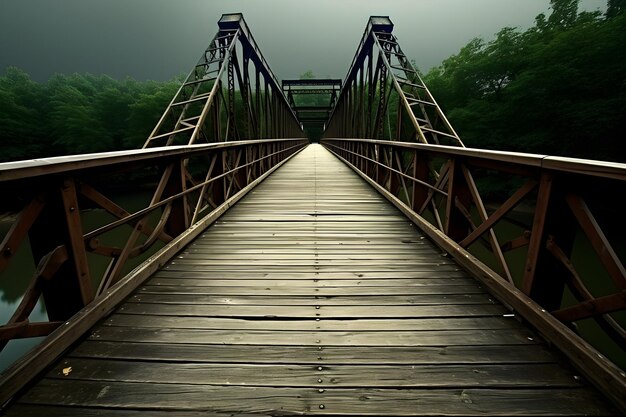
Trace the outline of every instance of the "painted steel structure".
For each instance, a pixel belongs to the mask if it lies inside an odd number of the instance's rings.
[[[282,87],[291,107],[293,108],[304,129],[316,129],[325,130],[326,124],[335,105],[342,85],[342,79],[301,79],[297,80],[282,80]],[[313,101],[313,103],[306,103],[309,101]],[[311,96],[314,100],[309,100]]]
[[[218,22],[219,30],[185,80],[180,87],[146,141],[144,147],[162,146],[266,138],[297,137],[302,135],[302,130],[297,122],[295,113],[283,94],[281,87],[261,53],[244,19],[242,14],[225,14]]]

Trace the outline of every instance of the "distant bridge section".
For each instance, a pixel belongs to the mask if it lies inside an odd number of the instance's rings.
[[[289,103],[296,113],[296,115],[308,137],[314,141],[318,141],[322,133],[326,128],[329,118],[337,100],[342,83],[342,79],[300,79],[298,80],[282,80],[282,86],[283,90],[288,99]]]

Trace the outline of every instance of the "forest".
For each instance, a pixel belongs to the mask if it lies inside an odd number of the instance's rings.
[[[551,14],[537,16],[532,27],[524,31],[509,27],[501,29],[492,40],[474,39],[440,65],[423,74],[425,82],[466,145],[473,147],[626,162],[626,147],[622,144],[626,127],[626,0],[609,0],[606,12],[578,12],[578,0],[551,0]],[[50,156],[137,148],[141,146],[181,84],[184,76],[161,82],[153,81],[117,80],[105,75],[79,74],[56,74],[44,83],[35,82],[21,69],[9,66],[0,77],[0,162]]]
[[[542,14],[536,17],[534,26],[523,32],[508,27],[500,30],[492,41],[473,40],[423,77],[425,82],[466,145],[472,147],[626,162],[626,146],[622,143],[626,136],[626,0],[609,1],[606,14],[577,11],[578,0],[551,0],[552,12],[548,18]]]

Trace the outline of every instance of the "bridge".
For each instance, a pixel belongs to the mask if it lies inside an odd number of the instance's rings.
[[[624,265],[623,214],[613,199],[626,191],[626,164],[467,148],[400,47],[389,17],[371,16],[345,80],[277,81],[240,13],[221,17],[217,33],[163,114],[141,149],[0,163],[0,185],[5,206],[16,214],[0,245],[0,278],[28,283],[19,304],[0,329],[2,347],[19,339],[40,337],[42,341],[3,371],[0,380],[2,416],[166,416],[322,414],[329,415],[606,415],[626,412],[625,334],[626,276]],[[120,187],[148,195],[141,207],[125,205],[119,197]],[[489,193],[489,183],[506,183],[508,193]],[[36,309],[45,309],[47,321],[30,320]],[[320,96],[313,105],[297,95]],[[32,265],[16,267],[17,258],[29,259]],[[320,144],[307,140],[321,130]]]

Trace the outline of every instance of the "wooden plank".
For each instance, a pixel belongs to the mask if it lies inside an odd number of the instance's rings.
[[[107,326],[121,326],[151,328],[205,329],[226,330],[256,330],[289,331],[297,330],[306,331],[384,331],[388,332],[403,331],[417,331],[442,329],[451,330],[487,329],[509,329],[522,328],[520,323],[513,317],[496,316],[492,317],[448,318],[396,319],[375,319],[341,320],[325,319],[318,321],[313,319],[307,320],[250,320],[242,318],[186,317],[176,316],[121,314],[113,314],[100,325]]]
[[[441,265],[434,263],[431,265],[421,265],[417,264],[409,265],[398,265],[391,263],[384,263],[363,265],[365,263],[337,265],[339,264],[317,263],[311,262],[307,264],[297,265],[287,268],[287,265],[282,265],[273,263],[269,263],[261,268],[257,265],[253,264],[236,264],[234,261],[223,265],[200,265],[186,266],[172,265],[163,269],[170,271],[186,271],[190,270],[197,271],[213,272],[220,271],[257,271],[261,270],[267,272],[281,271],[304,272],[310,271],[331,272],[390,272],[395,271],[399,272],[422,271],[427,271],[432,270],[435,265],[440,271],[453,271],[456,269],[453,264]]]
[[[350,332],[294,331],[289,332],[261,331],[234,332],[227,330],[182,329],[172,328],[157,329],[153,328],[122,327],[104,326],[93,331],[89,338],[93,340],[157,343],[187,344],[191,343],[204,344],[258,345],[312,346],[443,346],[535,344],[539,342],[533,334],[527,331],[503,329],[489,330],[478,330],[422,331],[418,332],[412,331],[383,332],[371,331]]]
[[[567,372],[556,364],[528,364],[414,365],[326,365],[321,366],[301,365],[180,363],[152,362],[73,358],[64,360],[47,373],[46,377],[68,380],[187,384],[272,387],[347,388],[454,388],[494,388],[514,385],[519,388],[578,387],[582,385],[571,372]],[[69,376],[62,372],[68,367],[73,368]]]
[[[118,409],[108,409],[68,406],[33,405],[17,404],[9,409],[4,416],[11,417],[42,417],[40,416],[52,417],[146,417],[146,410]],[[208,413],[205,411],[163,410],[150,410],[150,417],[207,417],[218,416],[223,417],[223,414]],[[252,414],[238,413],[238,417],[254,416],[259,417],[270,416],[270,414],[256,413]]]
[[[476,286],[461,286],[457,285],[447,286],[443,285],[439,286],[421,286],[417,285],[411,286],[369,286],[365,284],[358,286],[347,286],[339,284],[334,286],[311,286],[299,285],[290,286],[286,285],[280,286],[271,284],[264,286],[237,286],[232,280],[228,286],[205,286],[206,290],[215,295],[258,295],[307,296],[318,296],[322,297],[339,296],[344,295],[348,292],[354,295],[407,295],[426,294],[483,293],[484,290]],[[203,290],[199,287],[199,292]]]
[[[556,356],[543,345],[537,344],[505,345],[424,346],[324,346],[321,350],[316,346],[246,345],[206,345],[178,343],[174,344],[119,341],[105,341],[97,339],[89,339],[77,346],[67,357],[104,358],[131,360],[180,362],[217,363],[247,363],[335,365],[347,364],[374,365],[460,364],[501,363],[553,363],[557,361]]]
[[[277,296],[273,297],[261,296],[215,296],[211,294],[185,293],[168,294],[162,293],[150,293],[144,292],[131,296],[127,301],[135,303],[168,304],[202,305],[265,306],[355,306],[366,305],[371,307],[384,306],[438,305],[442,304],[453,305],[476,304],[494,304],[494,300],[485,294],[446,294],[402,296],[362,296],[304,297]]]
[[[457,282],[461,285],[469,285],[480,286],[477,282],[462,271],[405,271],[399,272],[377,271],[344,271],[340,272],[326,271],[318,271],[312,270],[296,272],[292,271],[231,271],[222,273],[208,274],[201,271],[177,271],[161,270],[149,281],[151,284],[166,281],[162,278],[174,278],[193,277],[206,279],[195,281],[208,281],[216,279],[262,279],[271,280],[288,279],[292,280],[305,279],[333,280],[335,281],[347,279],[370,280],[379,280],[390,285],[399,282],[395,280],[406,280],[405,284],[412,283],[427,285],[452,285]]]
[[[440,305],[418,306],[385,306],[380,308],[365,306],[319,306],[292,306],[270,305],[266,306],[232,305],[183,305],[140,303],[126,302],[117,310],[126,314],[153,314],[178,316],[225,317],[237,317],[280,318],[291,319],[320,317],[337,319],[374,318],[424,318],[500,316],[509,312],[501,305],[488,304],[480,305]]]
[[[316,389],[249,387],[230,387],[181,384],[142,384],[115,382],[81,381],[45,378],[21,398],[21,404],[63,405],[141,409],[146,411],[159,410],[195,410],[209,412],[251,413],[256,412],[275,414],[316,412],[316,414],[403,415],[447,414],[452,415],[518,415],[522,409],[528,415],[609,415],[614,413],[595,393],[581,389],[430,389],[426,390],[364,389],[328,389],[322,392]]]

